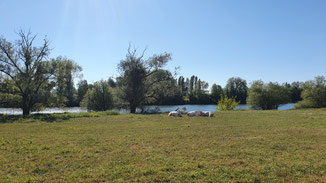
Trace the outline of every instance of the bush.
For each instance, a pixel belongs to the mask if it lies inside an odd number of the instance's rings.
[[[303,100],[299,102],[295,105],[295,109],[304,108],[319,108],[326,107],[326,82],[325,77],[321,76],[319,76],[314,79],[316,80],[308,81],[303,85],[303,87],[302,96]]]
[[[279,104],[285,104],[289,102],[290,102],[291,98],[290,99],[291,94],[289,88],[286,87],[272,82],[265,84],[261,81],[254,81],[249,90],[249,93],[247,101],[248,101],[248,105],[249,103],[253,109],[260,109],[265,110],[278,109]]]
[[[221,95],[221,99],[218,102],[218,106],[217,110],[224,111],[230,110],[234,110],[236,106],[239,106],[237,105],[241,102],[236,102],[236,101],[235,97],[229,98],[226,96]]]
[[[310,108],[314,108],[313,102],[312,104],[310,101],[299,101],[296,105],[295,103],[294,109],[299,109]]]

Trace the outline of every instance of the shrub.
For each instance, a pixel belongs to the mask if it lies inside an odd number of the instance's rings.
[[[236,101],[235,97],[229,98],[226,96],[221,95],[221,99],[218,102],[218,106],[217,110],[223,111],[230,110],[234,110],[236,106],[239,106],[237,105],[241,102],[236,102]]]
[[[302,96],[303,100],[299,102],[295,105],[295,109],[304,108],[319,108],[326,107],[326,81],[325,77],[321,76],[318,76],[314,79],[316,80],[308,81],[303,85],[303,87]]]
[[[296,105],[295,103],[294,109],[299,109],[310,108],[314,108],[314,106],[312,102],[305,100],[301,101],[299,101]]]

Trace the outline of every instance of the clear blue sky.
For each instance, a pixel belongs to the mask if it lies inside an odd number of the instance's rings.
[[[173,59],[167,68],[172,69],[177,66],[181,66],[179,74],[187,77],[195,75],[211,84],[216,83],[224,86],[229,77],[241,77],[249,83],[254,80],[285,82],[312,80],[316,75],[325,75],[326,61],[326,0],[239,0],[199,0],[195,1],[187,0],[50,0],[0,0],[0,35],[12,41],[17,38],[14,32],[20,28],[27,29],[38,34],[39,41],[46,34],[51,41],[52,52],[51,57],[62,55],[72,59],[82,66],[84,78],[91,82],[118,75],[117,68],[119,61],[125,57],[128,44],[131,43],[141,50],[148,46],[147,56],[157,53],[167,52],[172,53]]]

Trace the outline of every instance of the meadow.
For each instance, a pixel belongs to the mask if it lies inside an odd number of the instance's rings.
[[[310,109],[308,110],[269,111],[254,111],[248,110],[240,111],[216,112],[214,118],[194,117],[169,117],[165,114],[150,115],[122,114],[111,112],[77,114],[33,115],[26,117],[0,116],[0,182],[326,182],[326,109]]]

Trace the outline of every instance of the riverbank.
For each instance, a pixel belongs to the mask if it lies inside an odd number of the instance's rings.
[[[204,111],[216,111],[217,105],[161,105],[161,106],[145,106],[145,110],[155,109],[155,110],[159,107],[160,111],[158,112],[164,112],[162,113],[173,111],[177,109],[182,109],[180,108],[186,107],[188,112],[189,111],[197,111],[195,110]],[[63,108],[53,107],[55,108],[47,108],[41,111],[36,112],[32,112],[32,114],[50,114],[69,113],[83,113],[88,112],[86,108],[77,107]],[[15,115],[22,115],[22,110],[18,108],[0,108],[0,114]],[[293,108],[295,104],[284,104],[279,106],[278,110],[288,110],[293,109]],[[249,109],[250,105],[239,105],[235,108],[238,109],[245,110]],[[129,110],[122,110],[124,109],[118,110],[119,109],[115,110],[121,113],[129,113]],[[142,110],[138,109],[137,111],[139,112]]]
[[[218,112],[213,118],[195,117],[169,117],[165,114],[151,115],[136,115],[130,114],[110,115],[91,113],[95,116],[83,116],[51,121],[29,118],[0,124],[0,182],[138,182],[180,182],[222,182],[235,181],[246,182],[326,182],[326,160],[326,109],[308,110],[268,111],[240,111]],[[57,114],[63,116],[69,114]]]

